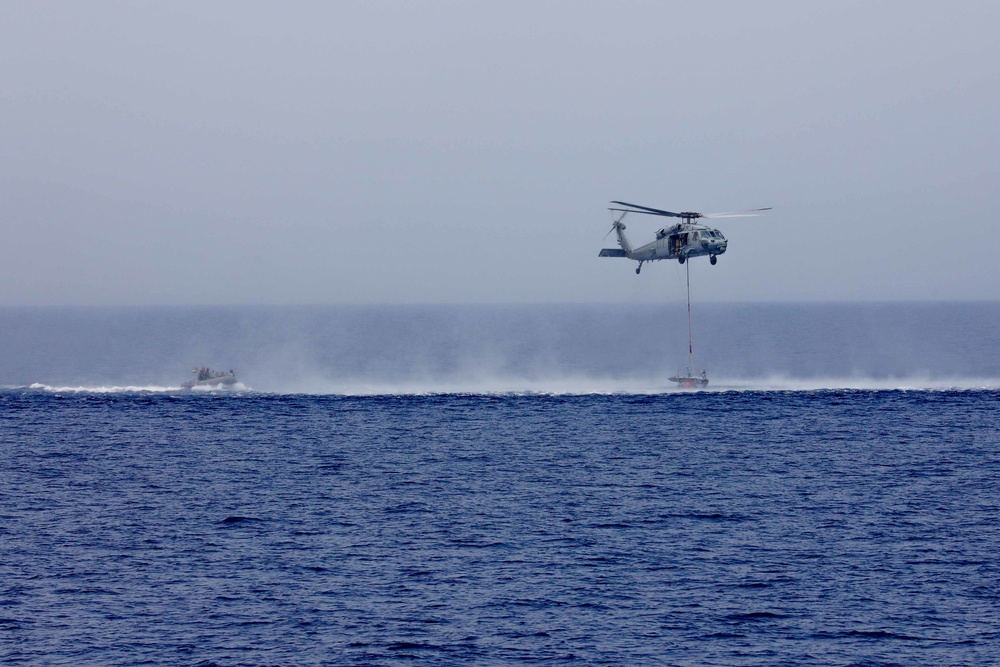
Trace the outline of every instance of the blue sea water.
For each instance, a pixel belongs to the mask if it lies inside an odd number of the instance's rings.
[[[679,392],[665,379],[684,363],[687,329],[674,311],[633,306],[280,308],[0,309],[0,663],[53,665],[400,665],[405,664],[984,665],[1000,657],[1000,496],[1000,306],[995,304],[707,305],[696,310],[696,350],[712,381],[709,391]],[[233,391],[183,391],[190,367],[234,367],[242,382]]]

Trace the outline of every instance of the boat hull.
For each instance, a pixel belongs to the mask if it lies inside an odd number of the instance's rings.
[[[669,380],[678,384],[682,388],[699,388],[707,386],[709,381],[706,377],[698,376],[674,376],[669,378]]]
[[[235,384],[237,380],[235,374],[227,374],[202,380],[191,380],[184,383],[181,386],[188,389],[199,387],[207,387],[230,386]]]

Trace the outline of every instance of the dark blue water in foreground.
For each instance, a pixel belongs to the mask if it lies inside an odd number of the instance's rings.
[[[666,379],[686,361],[687,329],[683,303],[629,306],[242,308],[0,308],[0,663],[42,665],[682,665],[996,665],[1000,647],[1000,304],[696,305],[696,359],[712,380],[707,391],[680,392]],[[191,368],[235,368],[241,381],[233,391],[183,391]]]
[[[0,662],[7,664],[368,665],[457,664],[984,665],[1000,656],[997,616],[1000,600],[1000,393],[995,390],[924,391],[826,390],[600,396],[335,396],[61,392],[22,389],[0,392]]]

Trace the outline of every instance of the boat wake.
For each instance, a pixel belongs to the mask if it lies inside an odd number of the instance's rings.
[[[765,378],[735,378],[714,380],[706,387],[681,388],[667,379],[641,379],[570,377],[537,379],[515,378],[487,378],[472,380],[454,380],[397,382],[353,380],[341,381],[312,380],[300,382],[282,382],[273,386],[265,384],[252,387],[238,382],[232,385],[202,386],[193,387],[150,385],[54,385],[36,383],[26,386],[4,388],[15,391],[34,391],[57,394],[109,394],[248,395],[379,396],[431,396],[464,395],[502,396],[521,395],[579,396],[594,395],[642,395],[755,392],[886,391],[959,391],[1000,390],[1000,378],[793,378],[774,376]]]
[[[228,383],[230,384],[223,383],[212,385],[199,385],[188,388],[184,388],[184,391],[189,391],[195,393],[215,393],[224,392],[228,393],[237,392],[253,392],[252,388],[240,382]]]
[[[173,386],[149,385],[93,385],[57,386],[40,383],[34,383],[25,387],[13,387],[12,389],[39,391],[51,393],[130,394],[140,393],[153,394],[230,392],[243,391],[253,391],[250,387],[237,383],[232,385],[200,386],[192,388],[185,388],[179,385]]]
[[[515,378],[491,378],[443,381],[379,382],[349,381],[340,382],[316,380],[298,383],[291,382],[272,387],[259,386],[259,392],[278,394],[365,396],[483,395],[645,395],[738,392],[804,392],[850,390],[873,391],[931,391],[1000,390],[1000,378],[945,378],[939,379],[912,377],[904,378],[791,378],[774,376],[765,378],[737,378],[713,380],[707,386],[686,388],[666,379],[651,379],[569,377],[535,379]]]
[[[764,378],[744,378],[713,381],[714,386],[709,388],[715,391],[775,391],[796,392],[848,390],[875,391],[928,391],[995,390],[1000,389],[1000,378],[933,378],[916,376],[893,378],[869,378],[865,377],[795,378],[779,376],[772,376]]]

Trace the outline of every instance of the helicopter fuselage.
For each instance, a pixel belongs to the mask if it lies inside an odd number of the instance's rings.
[[[691,257],[709,256],[712,264],[716,264],[716,257],[726,252],[728,242],[719,230],[695,223],[683,222],[658,230],[654,241],[638,247],[633,247],[624,233],[625,225],[619,221],[614,226],[621,249],[603,249],[599,256],[608,257],[625,257],[643,263],[649,261],[677,259],[681,264]]]
[[[666,227],[659,230],[654,241],[633,249],[630,258],[640,261],[648,261],[666,259],[677,259],[704,256],[715,256],[725,253],[727,246],[727,241],[720,231],[703,225],[687,223],[679,223],[670,227]]]

